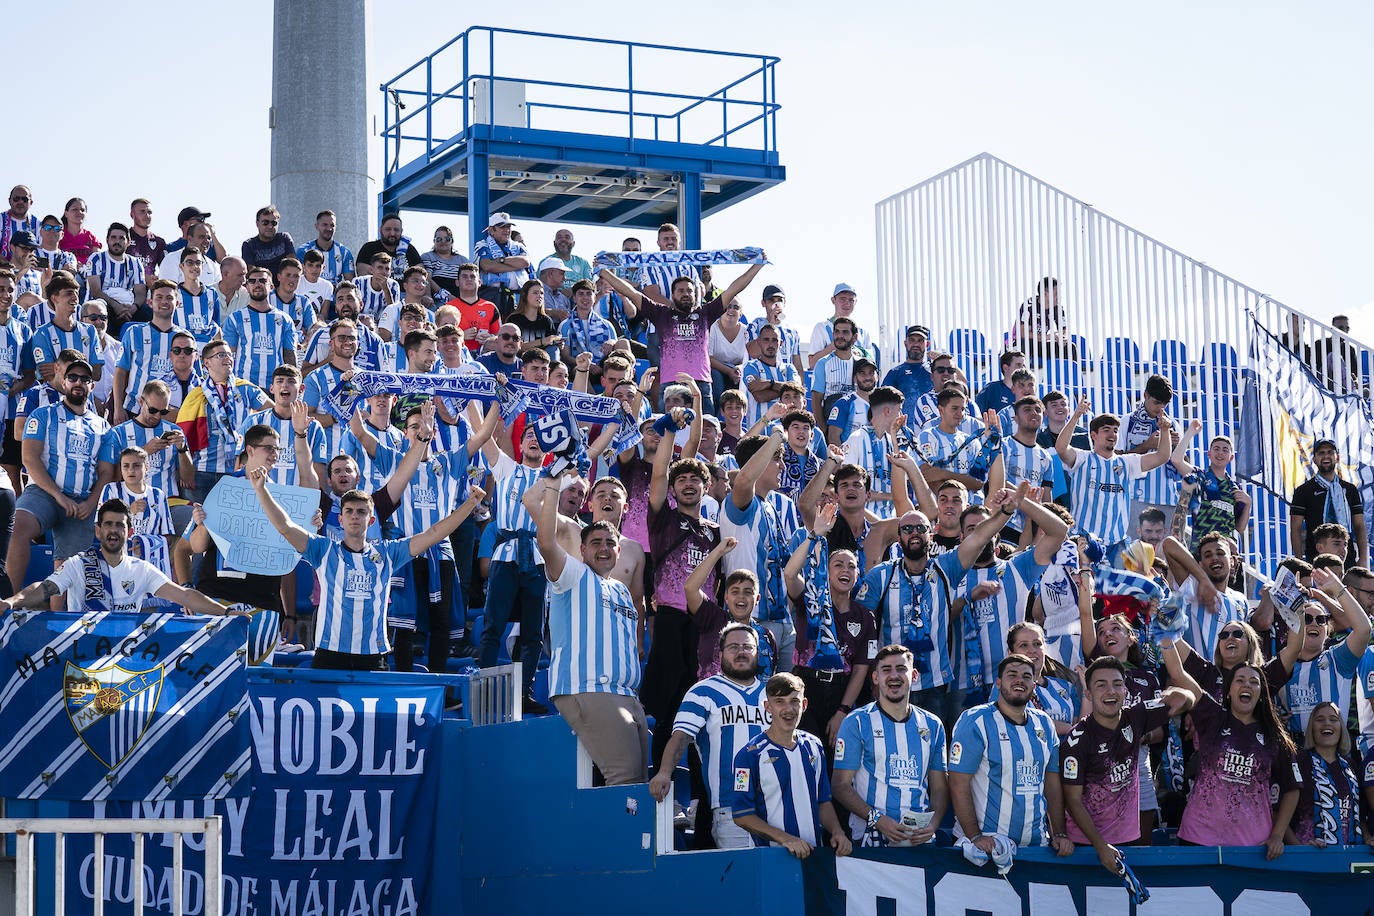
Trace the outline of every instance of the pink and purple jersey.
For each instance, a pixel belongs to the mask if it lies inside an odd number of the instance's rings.
[[[1270,783],[1276,783],[1281,793],[1300,787],[1301,776],[1290,754],[1264,735],[1259,722],[1243,723],[1208,694],[1204,694],[1192,711],[1199,764],[1198,779],[1187,803],[1179,831],[1180,838],[1199,845],[1259,845],[1265,843],[1274,825],[1270,804]]]
[[[1106,842],[1113,844],[1133,842],[1140,836],[1139,803],[1139,752],[1144,735],[1167,724],[1169,713],[1163,703],[1155,699],[1147,699],[1122,710],[1120,720],[1115,728],[1104,727],[1091,715],[1078,722],[1061,742],[1061,771],[1064,784],[1083,787],[1082,802],[1093,824]],[[1087,844],[1089,840],[1073,819],[1069,818],[1066,825],[1069,837],[1075,844]]]
[[[697,567],[701,566],[710,552],[720,540],[719,527],[712,522],[677,511],[665,496],[664,506],[658,511],[648,508],[648,548],[654,562],[654,597],[660,611],[664,608],[685,609],[685,581]],[[715,594],[717,575],[713,569],[703,589],[709,595]]]
[[[687,372],[693,379],[704,380],[711,378],[708,351],[710,325],[724,313],[725,305],[718,300],[712,300],[690,312],[684,312],[674,307],[646,301],[641,307],[640,314],[654,325],[660,341],[660,367],[659,378],[666,384],[673,381],[679,372]]]

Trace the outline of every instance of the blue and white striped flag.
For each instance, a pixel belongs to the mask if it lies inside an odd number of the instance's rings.
[[[247,618],[156,613],[72,613],[16,611],[0,623],[0,795],[23,799],[148,801],[217,798],[249,794],[251,755],[246,666]]]
[[[1245,385],[1237,447],[1236,472],[1290,501],[1294,490],[1312,475],[1314,442],[1323,439],[1333,439],[1339,451],[1338,474],[1358,487],[1366,508],[1374,503],[1374,410],[1360,394],[1337,395],[1330,391],[1296,353],[1284,346],[1280,339],[1260,325],[1253,312],[1250,316],[1250,359],[1255,372]]]

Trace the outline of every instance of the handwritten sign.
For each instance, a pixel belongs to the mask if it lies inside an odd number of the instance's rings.
[[[224,477],[213,488],[203,506],[207,514],[206,527],[225,563],[236,570],[249,573],[276,576],[292,573],[300,559],[300,554],[275,529],[264,513],[251,483],[245,477]],[[321,505],[318,490],[268,483],[267,489],[293,522],[309,531],[313,531],[312,518]]]

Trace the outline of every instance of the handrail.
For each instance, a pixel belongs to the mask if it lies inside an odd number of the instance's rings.
[[[706,49],[527,30],[472,26],[379,85],[385,99],[382,134],[388,173],[401,168],[401,146],[424,145],[419,157],[427,161],[438,148],[463,135],[477,122],[471,107],[478,98],[476,84],[516,83],[537,95],[524,100],[525,128],[540,129],[539,114],[575,112],[625,118],[624,134],[628,139],[673,137],[676,141],[776,153],[776,66],[781,59],[771,55]],[[498,65],[498,37],[624,48],[626,72],[624,79],[609,86],[542,78]],[[647,52],[704,57],[752,64],[749,70],[707,93],[682,92],[643,76],[647,68],[635,55]],[[701,139],[703,124],[684,125],[685,118],[709,106],[720,111],[720,122],[709,138]],[[579,104],[576,97],[605,92],[624,103]],[[436,90],[432,83],[452,73],[460,77],[444,90]],[[733,139],[745,130],[754,131],[745,143]],[[495,107],[487,110],[485,123],[495,124]],[[422,132],[413,126],[418,118],[425,123]],[[670,71],[681,72],[681,67],[668,66]]]

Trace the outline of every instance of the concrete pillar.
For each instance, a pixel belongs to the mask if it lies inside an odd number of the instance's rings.
[[[326,208],[337,213],[336,238],[355,251],[374,235],[367,156],[365,0],[274,0],[272,109],[270,113],[271,141],[271,202],[282,212],[282,230],[290,233],[299,246],[313,239],[315,214]],[[250,213],[265,202],[251,202]]]

